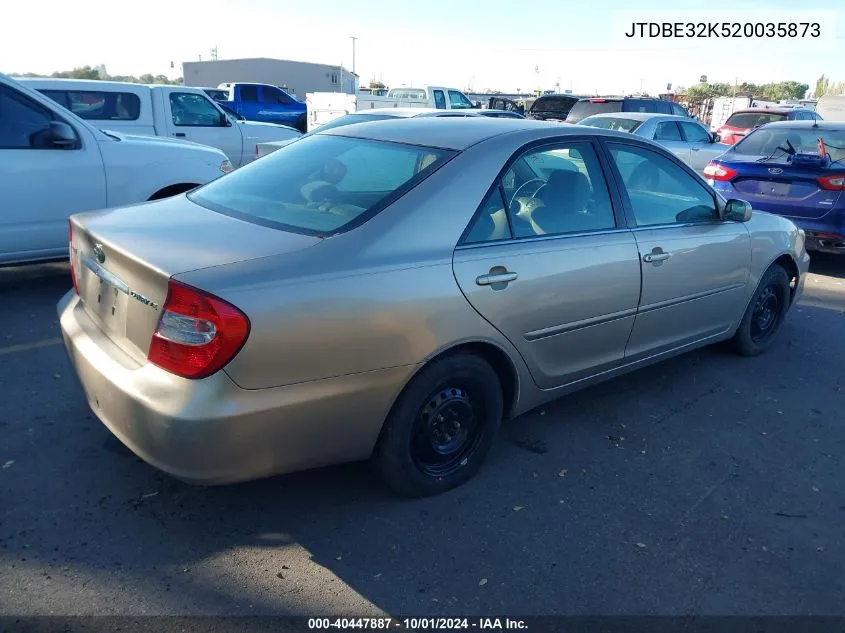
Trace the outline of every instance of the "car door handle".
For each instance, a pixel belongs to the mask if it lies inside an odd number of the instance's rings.
[[[476,283],[481,286],[490,285],[498,283],[508,283],[517,279],[518,278],[518,274],[514,272],[507,272],[503,273],[482,275],[476,278]]]
[[[173,133],[173,136],[178,137],[185,137],[186,135],[185,133],[181,132],[180,132]]]
[[[696,147],[691,147],[691,151],[700,151],[700,148]]]
[[[643,261],[648,263],[664,261],[671,257],[670,253],[661,252],[659,253],[649,253],[643,256]]]

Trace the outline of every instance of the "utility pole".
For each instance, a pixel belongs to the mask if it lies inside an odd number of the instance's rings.
[[[358,38],[355,36],[349,36],[352,41],[352,72],[355,73],[356,71],[356,42]]]

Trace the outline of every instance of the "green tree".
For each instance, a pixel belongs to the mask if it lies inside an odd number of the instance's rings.
[[[70,71],[59,71],[55,72],[50,76],[57,78],[67,78],[80,79],[97,80],[101,79],[99,72],[90,66],[87,65],[82,67],[77,67]]]

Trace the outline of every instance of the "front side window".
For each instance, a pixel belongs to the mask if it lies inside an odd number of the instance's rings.
[[[712,194],[692,176],[670,159],[652,150],[636,147],[610,144],[610,152],[621,176],[637,226],[641,227],[714,221],[719,217]]]
[[[263,89],[263,95],[265,103],[285,105],[289,105],[291,102],[290,98],[283,92],[277,88],[265,87]]]
[[[174,92],[169,95],[173,124],[177,126],[202,127],[221,127],[226,125],[226,120],[223,114],[204,96],[199,94]]]
[[[711,138],[710,133],[702,126],[691,122],[679,122],[688,143],[711,143]]]
[[[450,105],[451,109],[469,109],[473,107],[473,105],[465,95],[457,91],[449,90],[448,92]]]
[[[8,87],[0,85],[0,149],[29,149],[43,147],[38,141],[37,133],[48,129],[53,118],[51,113],[46,109]]]
[[[657,124],[654,136],[654,140],[659,141],[682,141],[680,131],[675,121],[666,121]]]
[[[441,90],[434,90],[434,95],[435,107],[438,109],[446,109],[446,104],[444,92]]]
[[[506,238],[511,235],[515,238],[561,235],[611,229],[616,227],[612,206],[603,173],[596,153],[590,143],[573,143],[530,150],[517,159],[496,184],[493,191],[500,191],[500,199],[493,194],[484,204],[468,233],[467,241],[480,242]]]
[[[336,234],[353,228],[379,211],[388,201],[400,196],[415,186],[452,157],[456,152],[432,148],[322,134],[300,139],[191,193],[191,200],[213,210],[275,228],[312,235]]]

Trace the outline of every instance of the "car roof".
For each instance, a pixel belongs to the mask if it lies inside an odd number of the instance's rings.
[[[841,131],[845,130],[845,121],[831,121],[819,120],[815,121],[807,120],[790,120],[788,121],[781,121],[771,122],[766,124],[760,128],[773,129],[779,128],[790,129],[816,129],[830,131]]]
[[[644,121],[654,119],[659,119],[689,121],[691,118],[683,116],[659,113],[639,112],[616,112],[612,113],[599,113],[592,115],[586,118],[624,118],[639,121]]]
[[[476,116],[472,117],[420,117],[394,121],[387,119],[378,121],[358,123],[322,131],[315,130],[316,135],[333,135],[455,150],[464,150],[476,144],[495,137],[507,134],[524,134],[526,141],[566,135],[601,135],[628,138],[629,134],[588,127],[523,119]]]
[[[398,117],[411,117],[440,112],[451,112],[450,110],[446,110],[428,107],[412,108],[414,107],[386,107],[382,108],[376,108],[348,113],[351,115],[359,115],[361,116],[376,115],[382,116],[387,115]]]
[[[754,113],[764,113],[787,114],[796,110],[806,110],[806,108],[778,107],[762,108],[758,107],[756,108],[750,108],[735,110],[731,115],[735,114]]]

